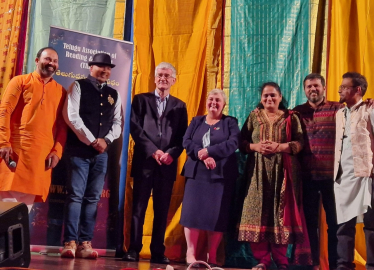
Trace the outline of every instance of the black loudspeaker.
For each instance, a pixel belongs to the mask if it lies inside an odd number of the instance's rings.
[[[14,202],[0,202],[0,267],[22,267],[26,268],[29,266],[31,258],[30,247],[30,237],[29,229],[28,208],[24,203]]]

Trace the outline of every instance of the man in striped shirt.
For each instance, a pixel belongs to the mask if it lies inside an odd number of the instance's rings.
[[[337,236],[336,238],[337,226],[334,193],[333,185],[335,134],[335,117],[336,113],[343,105],[338,102],[327,101],[325,95],[326,91],[325,80],[320,74],[313,73],[306,76],[304,80],[304,90],[307,98],[307,102],[294,108],[294,111],[298,112],[304,131],[304,139],[305,143],[304,148],[300,155],[302,169],[303,189],[303,200],[304,210],[313,259],[313,265],[310,269],[319,269],[319,236],[318,232],[319,218],[319,203],[321,197],[324,209],[326,213],[326,219],[328,226],[328,241],[329,269],[335,269],[337,262]]]

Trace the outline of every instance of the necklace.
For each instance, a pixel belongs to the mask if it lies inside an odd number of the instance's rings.
[[[208,117],[206,117],[206,123],[211,126],[214,125],[220,121],[220,119],[208,119]]]
[[[278,111],[272,114],[269,113],[265,111],[265,113],[270,122],[274,122],[278,117],[279,119],[280,114],[281,116],[283,112],[280,110],[278,110]]]

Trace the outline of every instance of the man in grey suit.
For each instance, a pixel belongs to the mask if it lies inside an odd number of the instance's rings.
[[[167,217],[173,185],[177,171],[177,160],[183,150],[182,144],[183,136],[186,130],[188,122],[186,104],[182,101],[170,95],[170,87],[176,83],[176,70],[170,63],[162,62],[155,69],[155,80],[156,88],[154,92],[139,94],[134,96],[132,104],[130,124],[130,133],[135,142],[134,152],[131,175],[134,179],[133,194],[133,205],[130,244],[129,251],[121,258],[126,261],[138,261],[142,245],[143,227],[145,214],[151,192],[153,197],[154,215],[152,238],[150,247],[152,263],[169,263],[169,259],[164,256],[164,239],[167,222]]]

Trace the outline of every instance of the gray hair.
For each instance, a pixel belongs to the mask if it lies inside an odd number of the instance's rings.
[[[174,78],[176,78],[176,71],[175,67],[171,64],[167,62],[162,62],[158,64],[155,69],[155,78],[157,75],[157,69],[168,69],[172,70],[172,75],[170,75]]]
[[[209,97],[211,95],[220,94],[222,96],[225,103],[225,105],[227,101],[227,97],[224,91],[220,89],[211,89],[213,90],[209,91],[207,96]]]

